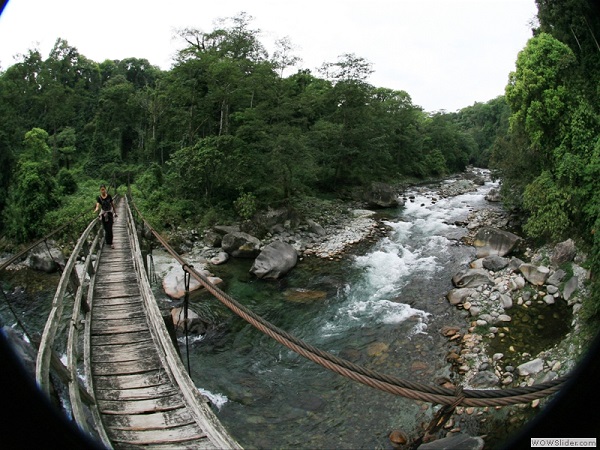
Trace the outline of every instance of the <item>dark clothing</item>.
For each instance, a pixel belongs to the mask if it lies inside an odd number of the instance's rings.
[[[102,211],[112,211],[112,204],[113,200],[111,195],[107,194],[106,198],[102,198],[102,196],[98,196],[97,199],[97,204],[98,202],[101,206]]]
[[[102,222],[105,232],[105,241],[107,245],[112,245],[113,241],[113,229],[112,231],[113,222],[112,197],[108,194],[107,197],[103,198],[100,196],[97,197],[97,201],[101,206],[101,218]]]

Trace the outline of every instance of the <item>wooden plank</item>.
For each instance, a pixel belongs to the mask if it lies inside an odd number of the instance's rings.
[[[111,312],[128,311],[133,310],[145,312],[145,308],[143,307],[143,303],[140,296],[138,297],[139,301],[139,306],[132,303],[118,303],[114,304],[110,302],[106,302],[102,305],[94,309],[95,314],[100,313]]]
[[[101,354],[99,353],[93,356],[92,360],[94,364],[111,363],[117,363],[141,360],[148,360],[153,358],[159,360],[155,349],[148,346],[144,351],[131,351],[126,349],[124,350],[119,347],[114,347],[114,353],[106,352]]]
[[[140,342],[152,341],[152,337],[149,331],[144,332],[117,334],[107,334],[91,335],[91,343],[92,347],[102,346],[109,345],[116,345]]]
[[[106,334],[112,332],[109,330],[124,330],[121,332],[130,332],[148,330],[148,325],[145,317],[135,317],[125,320],[119,318],[111,319],[99,319],[94,316],[91,331],[92,329],[92,334]]]
[[[143,315],[139,316],[130,318],[125,320],[119,317],[108,318],[102,319],[95,315],[93,316],[94,324],[92,324],[92,330],[95,324],[98,324],[98,328],[103,328],[108,327],[117,326],[121,324],[132,324],[130,325],[139,324],[146,325],[148,328],[147,318]],[[136,311],[132,309],[132,313]]]
[[[162,411],[148,414],[132,415],[107,415],[104,422],[110,427],[114,429],[132,430],[169,428],[182,425],[194,423],[194,419],[187,408],[174,409],[176,410]]]
[[[156,370],[141,374],[116,375],[110,376],[94,376],[95,388],[95,392],[97,393],[101,390],[114,390],[138,388],[151,386],[155,386],[172,382],[164,370]]]
[[[146,341],[140,343],[126,344],[115,346],[107,346],[95,348],[91,356],[91,362],[111,362],[128,361],[138,359],[148,358],[156,355],[156,350],[153,341]]]
[[[102,282],[96,287],[95,292],[95,299],[107,299],[125,297],[139,297],[139,290],[134,283],[122,283]],[[97,304],[101,305],[103,302],[98,302]]]
[[[148,325],[145,323],[125,323],[121,322],[121,324],[101,323],[97,323],[100,321],[94,321],[91,332],[93,336],[104,335],[117,334],[128,333],[128,334],[141,332],[148,331]]]
[[[207,438],[208,439],[183,441],[172,443],[150,444],[144,445],[143,449],[152,450],[179,450],[183,449],[190,450],[223,450],[223,448],[217,446]],[[118,448],[121,450],[138,450],[141,446],[123,443],[119,443]]]
[[[146,318],[145,311],[141,308],[137,308],[123,307],[122,305],[118,305],[118,308],[109,309],[105,308],[95,311],[94,316],[94,320],[116,319],[123,320],[127,320],[135,318]]]
[[[154,399],[134,400],[97,400],[99,410],[104,414],[144,414],[153,412],[173,410],[181,408],[185,406],[182,395],[178,394]]]
[[[139,445],[158,444],[163,444],[167,442],[178,443],[189,440],[198,440],[206,438],[206,434],[195,424],[191,424],[174,428],[158,430],[110,430],[109,434],[114,442]]]
[[[174,395],[178,393],[178,391],[172,384],[163,384],[161,385],[131,389],[111,390],[98,390],[96,394],[97,400],[136,400],[156,398],[169,395]]]
[[[97,285],[100,286],[104,283],[119,283],[128,282],[137,283],[137,279],[134,272],[123,272],[123,265],[119,263],[119,270],[111,273],[106,273],[102,271],[98,274]]]
[[[95,300],[95,304],[96,306],[93,313],[104,310],[106,308],[110,308],[115,309],[122,308],[120,309],[126,308],[134,310],[144,310],[142,299],[141,301],[140,297],[126,295],[124,296],[119,296],[115,295],[114,297],[102,297]]]
[[[95,375],[119,375],[143,373],[162,368],[162,364],[158,356],[148,359],[142,359],[135,361],[109,362],[96,362],[93,367],[92,373]]]

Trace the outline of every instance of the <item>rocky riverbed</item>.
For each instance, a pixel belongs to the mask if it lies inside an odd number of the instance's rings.
[[[455,288],[445,297],[449,305],[460,310],[464,319],[464,326],[448,326],[439,331],[447,338],[448,348],[447,360],[457,375],[448,386],[458,385],[470,389],[493,389],[528,386],[550,380],[570,372],[584,349],[576,337],[580,326],[579,312],[586,295],[586,282],[590,274],[582,266],[586,258],[570,240],[557,245],[537,249],[529,248],[524,240],[515,235],[510,243],[495,247],[484,240],[491,230],[507,235],[510,218],[499,205],[497,192],[493,189],[488,193],[489,207],[472,212],[455,223],[457,245],[474,246],[479,254],[453,280]],[[284,218],[274,223],[254,244],[255,254],[274,241],[284,242],[294,248],[300,259],[314,257],[332,260],[339,259],[355,245],[380,239],[390,230],[381,211],[370,210],[360,202],[333,202],[303,220]],[[467,433],[474,435],[484,433],[493,434],[494,423],[501,422],[514,430],[531,418],[548,399],[542,399],[526,404],[500,408],[459,408],[438,437]],[[222,248],[223,236],[228,233],[244,233],[241,227],[219,227],[205,231],[194,243],[191,237],[180,239],[195,261],[204,261],[209,270],[211,264],[223,264],[229,256]],[[437,191],[428,186],[416,189],[428,193],[430,202],[475,191],[485,182],[485,172],[473,171],[439,184]],[[401,201],[412,202],[415,198],[407,197]]]

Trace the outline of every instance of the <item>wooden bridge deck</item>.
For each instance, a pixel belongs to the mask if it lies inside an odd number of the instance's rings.
[[[91,363],[91,382],[106,435],[114,448],[183,448],[198,449],[221,448],[241,448],[226,432],[198,392],[194,395],[204,403],[199,405],[183,393],[167,363],[165,355],[160,352],[161,345],[153,334],[134,266],[126,219],[125,205],[119,204],[120,214],[114,225],[114,250],[105,244],[101,254],[93,291],[91,324],[89,340],[89,356]]]

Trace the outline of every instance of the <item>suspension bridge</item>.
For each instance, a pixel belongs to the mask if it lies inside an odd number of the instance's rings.
[[[426,431],[430,435],[439,430],[451,416],[457,406],[503,406],[526,403],[557,393],[566,381],[565,377],[527,387],[503,389],[471,390],[423,384],[384,374],[362,367],[317,348],[285,332],[249,310],[214,285],[173,250],[165,239],[148,224],[127,197],[121,197],[117,207],[119,218],[114,225],[114,248],[103,244],[103,232],[98,220],[91,221],[82,233],[65,265],[39,345],[36,364],[36,381],[40,390],[49,396],[53,386],[52,379],[60,379],[67,386],[69,395],[69,415],[81,429],[108,448],[150,448],[231,449],[242,448],[219,421],[205,397],[198,391],[183,364],[153,294],[138,237],[141,227],[152,232],[161,245],[180,263],[186,279],[195,278],[218,300],[256,328],[288,348],[325,368],[355,381],[391,394],[441,405]],[[65,335],[66,365],[58,356],[56,340],[59,335]],[[16,257],[0,265],[0,270],[6,268]],[[72,312],[65,318],[65,307]]]

